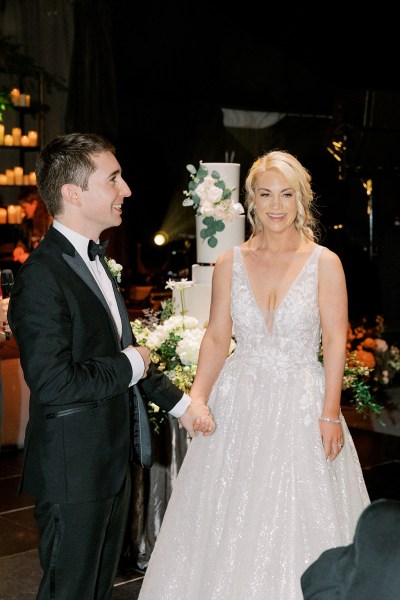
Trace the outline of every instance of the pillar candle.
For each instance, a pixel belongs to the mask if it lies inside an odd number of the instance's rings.
[[[8,221],[9,224],[17,224],[17,209],[18,207],[14,205],[8,205],[7,209]]]
[[[13,146],[13,138],[11,134],[5,134],[4,137],[4,145],[9,146]]]
[[[8,185],[14,185],[14,170],[12,169],[6,169],[5,174],[6,174],[7,182]]]
[[[21,146],[25,146],[25,147],[30,145],[30,141],[27,135],[22,135],[21,138]]]
[[[15,166],[14,169],[14,181],[16,185],[22,185],[23,183],[23,168],[19,166]]]
[[[4,137],[5,127],[3,123],[0,123],[0,145],[3,145],[4,143]]]
[[[11,97],[11,101],[14,106],[18,106],[19,104],[20,89],[14,88],[11,91],[10,95]]]
[[[12,132],[13,144],[17,146],[19,146],[21,143],[21,128],[17,127],[13,127],[15,128],[12,128]]]
[[[23,175],[23,185],[30,185],[30,178],[29,173],[28,175],[27,173]]]
[[[29,181],[30,185],[36,185],[36,176],[35,172],[30,172],[29,175]]]
[[[32,146],[36,146],[38,142],[38,132],[34,130],[29,130],[28,133],[29,145]]]
[[[7,175],[2,173],[0,173],[0,185],[7,185]]]
[[[0,206],[0,224],[6,224],[7,222],[7,211],[5,208],[1,208]]]

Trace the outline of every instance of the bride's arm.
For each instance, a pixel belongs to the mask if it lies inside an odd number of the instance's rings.
[[[347,295],[345,277],[342,265],[338,256],[326,248],[321,254],[319,268],[319,303],[322,332],[322,338],[323,358],[325,374],[325,397],[321,415],[323,419],[319,421],[320,429],[326,458],[335,459],[340,450],[343,439],[343,433],[341,424],[336,422],[341,420],[340,411],[340,405],[342,385],[345,363],[348,320]]]
[[[232,321],[230,313],[230,299],[233,257],[233,250],[229,249],[218,258],[213,272],[211,301],[209,322],[201,344],[196,375],[190,393],[193,399],[207,403],[210,392],[228,355],[232,336]]]

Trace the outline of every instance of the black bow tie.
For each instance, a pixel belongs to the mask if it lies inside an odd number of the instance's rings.
[[[110,240],[105,240],[102,242],[98,244],[92,240],[90,240],[88,244],[88,255],[91,261],[94,261],[97,255],[101,258],[102,257],[103,257],[108,245],[109,241]]]

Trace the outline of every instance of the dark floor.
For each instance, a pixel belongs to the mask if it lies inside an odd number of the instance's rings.
[[[34,521],[32,499],[26,495],[17,496],[16,492],[21,471],[22,451],[15,448],[3,448],[0,454],[0,600],[23,600],[34,599],[41,575],[37,552],[38,536]],[[359,455],[371,501],[382,497],[400,500],[400,435],[391,435],[351,427],[351,432]],[[120,573],[116,579],[113,600],[137,600],[143,576],[143,573],[132,568]]]

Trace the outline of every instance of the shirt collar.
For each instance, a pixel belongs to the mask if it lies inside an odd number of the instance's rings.
[[[90,266],[90,260],[88,254],[88,244],[90,239],[80,234],[66,226],[54,219],[53,223],[53,227],[56,229],[66,237],[74,247],[75,249],[86,263]]]

